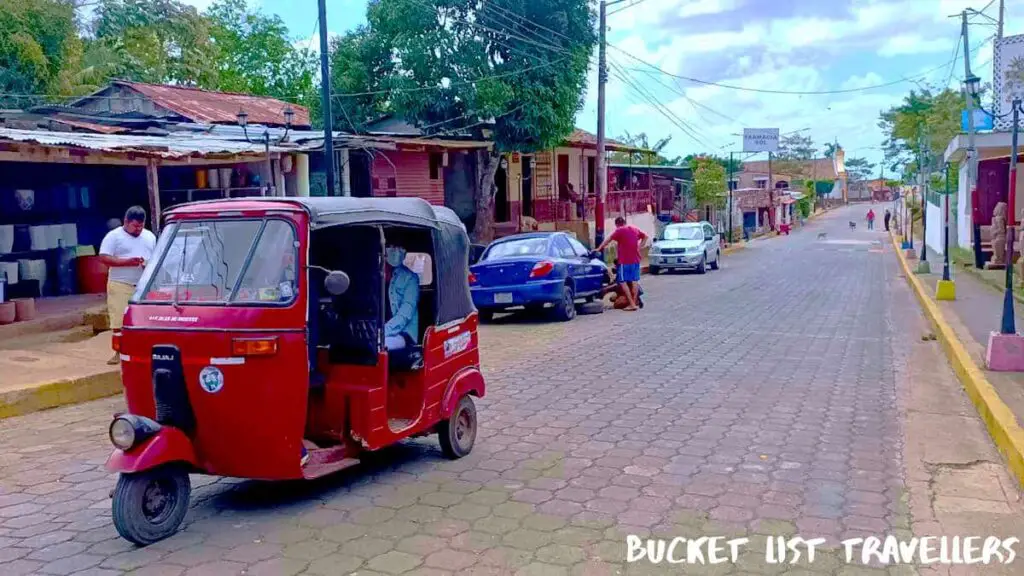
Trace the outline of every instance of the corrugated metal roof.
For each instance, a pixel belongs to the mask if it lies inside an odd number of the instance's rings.
[[[196,134],[178,133],[161,136],[122,135],[37,131],[0,128],[0,141],[25,142],[54,147],[71,147],[112,152],[129,152],[145,155],[167,158],[180,158],[194,156],[219,155],[223,154],[260,156],[265,154],[265,148],[263,144],[220,138],[212,138]],[[281,153],[294,152],[306,149],[300,145],[270,146],[270,151]]]
[[[52,118],[52,121],[69,126],[101,133],[106,134],[113,134],[125,132],[127,129],[122,127],[110,126],[88,122],[72,120],[61,118]]]
[[[565,141],[568,145],[589,148],[596,148],[597,142],[597,137],[588,131],[576,128]],[[644,149],[628,145],[606,137],[605,144],[606,150],[617,151],[644,151]]]
[[[122,81],[114,81],[113,85],[125,86],[138,92],[151,99],[155,103],[195,122],[203,122],[233,124],[237,122],[237,116],[240,110],[244,110],[248,115],[248,121],[252,123],[281,126],[285,125],[284,110],[290,106],[295,113],[292,125],[306,128],[311,125],[309,111],[305,107],[272,98],[233,93],[216,92],[193,88]]]

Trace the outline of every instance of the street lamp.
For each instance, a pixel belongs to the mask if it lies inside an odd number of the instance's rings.
[[[972,73],[964,79],[963,83],[968,95],[973,99],[976,99],[980,91],[981,78],[980,78]]]
[[[1018,96],[1012,102],[1012,117],[1013,123],[1011,141],[1011,156],[1009,176],[1006,251],[1006,269],[1004,299],[1001,326],[1001,333],[1005,335],[1015,334],[1014,301],[1012,290],[1013,276],[1013,262],[1015,227],[1015,198],[1016,194],[1019,123],[1019,114],[1022,102]]]
[[[264,126],[264,131],[262,137],[262,141],[265,147],[265,154],[266,172],[268,176],[268,181],[266,187],[268,195],[275,196],[276,192],[273,179],[274,178],[271,163],[270,153],[271,139],[268,127]],[[285,130],[281,137],[274,139],[273,144],[275,146],[286,140],[294,119],[295,111],[289,106],[283,110],[283,114],[285,121]],[[241,108],[237,115],[237,123],[243,130],[244,137],[248,143],[255,143],[249,137],[247,132],[248,120],[248,114]]]

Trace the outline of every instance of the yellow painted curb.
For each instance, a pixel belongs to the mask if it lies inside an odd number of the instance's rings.
[[[983,420],[996,446],[1007,460],[1009,467],[1020,484],[1024,487],[1024,432],[1010,408],[1003,402],[994,388],[971,357],[966,348],[946,321],[939,307],[928,295],[920,280],[912,273],[904,256],[896,243],[895,238],[890,236],[906,278],[916,295],[925,313],[937,330],[937,335],[955,372]]]
[[[71,378],[59,380],[29,388],[0,392],[0,419],[23,415],[34,412],[60,406],[79,403],[117,395],[123,392],[119,369],[109,371],[78,378]]]
[[[736,243],[722,250],[722,255],[729,255],[744,249],[746,248],[746,243]]]

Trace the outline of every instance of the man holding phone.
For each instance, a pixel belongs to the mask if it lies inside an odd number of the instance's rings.
[[[107,287],[107,310],[111,329],[116,331],[122,328],[123,316],[136,286],[140,279],[145,265],[153,255],[157,237],[144,227],[146,218],[145,210],[139,206],[133,206],[126,211],[122,225],[108,232],[101,244],[99,254],[100,260],[109,267]],[[116,365],[121,358],[116,352],[107,364]]]

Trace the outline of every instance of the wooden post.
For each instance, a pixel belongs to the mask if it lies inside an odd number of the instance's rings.
[[[159,192],[158,164],[156,159],[149,159],[146,166],[147,176],[147,183],[151,224],[152,230],[155,235],[159,235],[161,220],[161,208]]]

